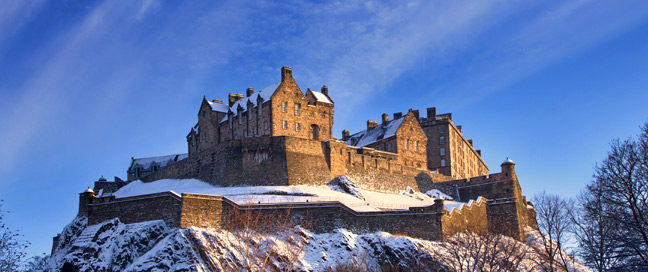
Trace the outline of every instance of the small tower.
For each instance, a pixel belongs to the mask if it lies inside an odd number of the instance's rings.
[[[79,203],[78,216],[83,216],[87,217],[88,216],[88,212],[87,205],[93,203],[93,199],[95,198],[95,194],[93,190],[88,187],[88,189],[81,193],[80,192],[79,199]]]
[[[507,158],[501,165],[501,171],[506,177],[510,177],[512,179],[517,180],[517,179],[515,171],[515,163],[507,157]]]

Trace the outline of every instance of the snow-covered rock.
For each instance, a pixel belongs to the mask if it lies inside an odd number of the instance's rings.
[[[190,227],[183,229],[168,228],[162,221],[152,221],[126,225],[115,218],[97,225],[87,226],[85,218],[77,218],[65,228],[59,237],[60,241],[49,261],[50,271],[59,271],[65,268],[80,271],[285,271],[330,271],[334,268],[344,268],[365,271],[377,271],[388,269],[402,271],[428,271],[440,268],[444,271],[452,271],[450,265],[472,260],[456,260],[451,251],[457,249],[457,243],[421,240],[382,232],[357,234],[344,229],[338,229],[331,233],[316,234],[297,226],[289,226],[276,233],[261,233],[251,230],[241,230],[233,231]],[[533,243],[528,246],[505,236],[506,241],[520,247],[520,251],[529,253],[526,259],[521,262],[519,268],[525,271],[540,271],[535,254],[539,233],[527,228],[527,240]],[[459,250],[464,253],[470,253],[469,245],[460,244]],[[573,267],[575,271],[590,271],[576,263]]]

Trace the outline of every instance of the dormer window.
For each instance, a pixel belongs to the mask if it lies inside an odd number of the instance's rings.
[[[252,107],[250,106],[248,106],[248,120],[252,120]]]
[[[261,116],[263,111],[262,108],[263,110],[263,106],[261,102],[259,102],[258,105],[258,115]]]

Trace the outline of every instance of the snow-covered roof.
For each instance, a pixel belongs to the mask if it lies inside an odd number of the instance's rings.
[[[255,107],[257,104],[257,100],[259,96],[265,101],[269,99],[276,89],[277,89],[281,82],[277,82],[273,84],[264,88],[258,92],[256,92],[250,96],[242,99],[234,103],[230,109],[236,117],[238,107],[241,106],[244,113],[247,109],[247,105],[248,101],[252,103]]]
[[[213,111],[227,113],[229,109],[230,108],[226,105],[222,103],[213,102],[211,101],[207,101]]]
[[[511,164],[515,165],[515,164],[512,160],[507,157],[507,158],[502,164],[502,165],[506,165]]]
[[[187,153],[182,154],[178,154],[162,156],[145,158],[137,158],[132,161],[129,170],[131,170],[134,166],[138,166],[146,169],[151,167],[155,163],[161,167],[165,167],[176,162],[188,157]]]
[[[257,101],[260,96],[263,101],[267,101],[282,82],[276,82],[264,88],[248,97],[246,97],[236,102],[229,108],[224,104],[222,105],[227,109],[221,112],[228,112],[228,110],[232,111],[234,117],[238,112],[238,107],[241,106],[243,110],[242,112],[247,112],[247,105],[248,101],[252,103],[254,107],[257,106]],[[228,117],[226,115],[222,120],[218,121],[221,123],[226,121]]]
[[[381,124],[373,128],[356,133],[350,136],[350,137],[347,141],[347,145],[355,146],[360,147],[366,146],[387,138],[394,136],[396,132],[400,126],[405,117],[405,116],[390,121],[386,124]]]
[[[332,104],[332,102],[327,96],[320,92],[311,91],[318,102],[320,102]]]

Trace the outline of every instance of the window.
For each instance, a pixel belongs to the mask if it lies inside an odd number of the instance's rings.
[[[321,114],[322,118],[325,118],[326,116],[326,112],[324,111],[323,110]]]
[[[445,144],[445,136],[444,138],[443,136],[439,138],[439,142],[441,145]]]
[[[195,135],[193,136],[192,137],[192,146],[195,146],[196,144],[196,139]]]
[[[326,127],[322,127],[322,135],[326,135]]]
[[[445,155],[445,148],[441,147],[443,148],[440,148],[440,155],[443,156]]]
[[[232,129],[233,125],[232,115],[230,113],[228,120],[229,118],[229,128]]]
[[[252,120],[252,107],[248,107],[248,114],[247,112],[248,116],[248,120]]]
[[[445,159],[441,159],[441,167],[446,167],[446,160]]]
[[[264,124],[264,130],[267,130],[268,128],[268,121],[265,121]]]
[[[391,143],[387,143],[386,151],[391,151]]]
[[[263,109],[262,111],[263,107],[262,103],[259,103],[258,108],[258,115],[261,116],[263,111]]]
[[[444,133],[444,127],[440,126],[439,129],[439,133]]]
[[[242,113],[243,112],[239,111],[238,118],[238,124],[241,125],[242,123]]]
[[[283,129],[287,129],[287,121],[283,120],[282,123],[282,127]]]
[[[282,111],[284,114],[287,110],[287,102],[282,102],[281,107],[282,107]]]
[[[248,132],[246,129],[244,132],[244,137],[248,137]]]
[[[301,104],[295,104],[295,115],[299,115],[300,105]]]
[[[258,135],[258,128],[256,125],[254,128],[254,135]]]
[[[409,150],[409,139],[406,139],[405,142],[405,149],[408,150]]]
[[[419,148],[418,141],[415,141],[415,151],[418,152],[419,150]]]
[[[295,129],[296,131],[300,131],[300,123],[296,123],[295,125]]]

